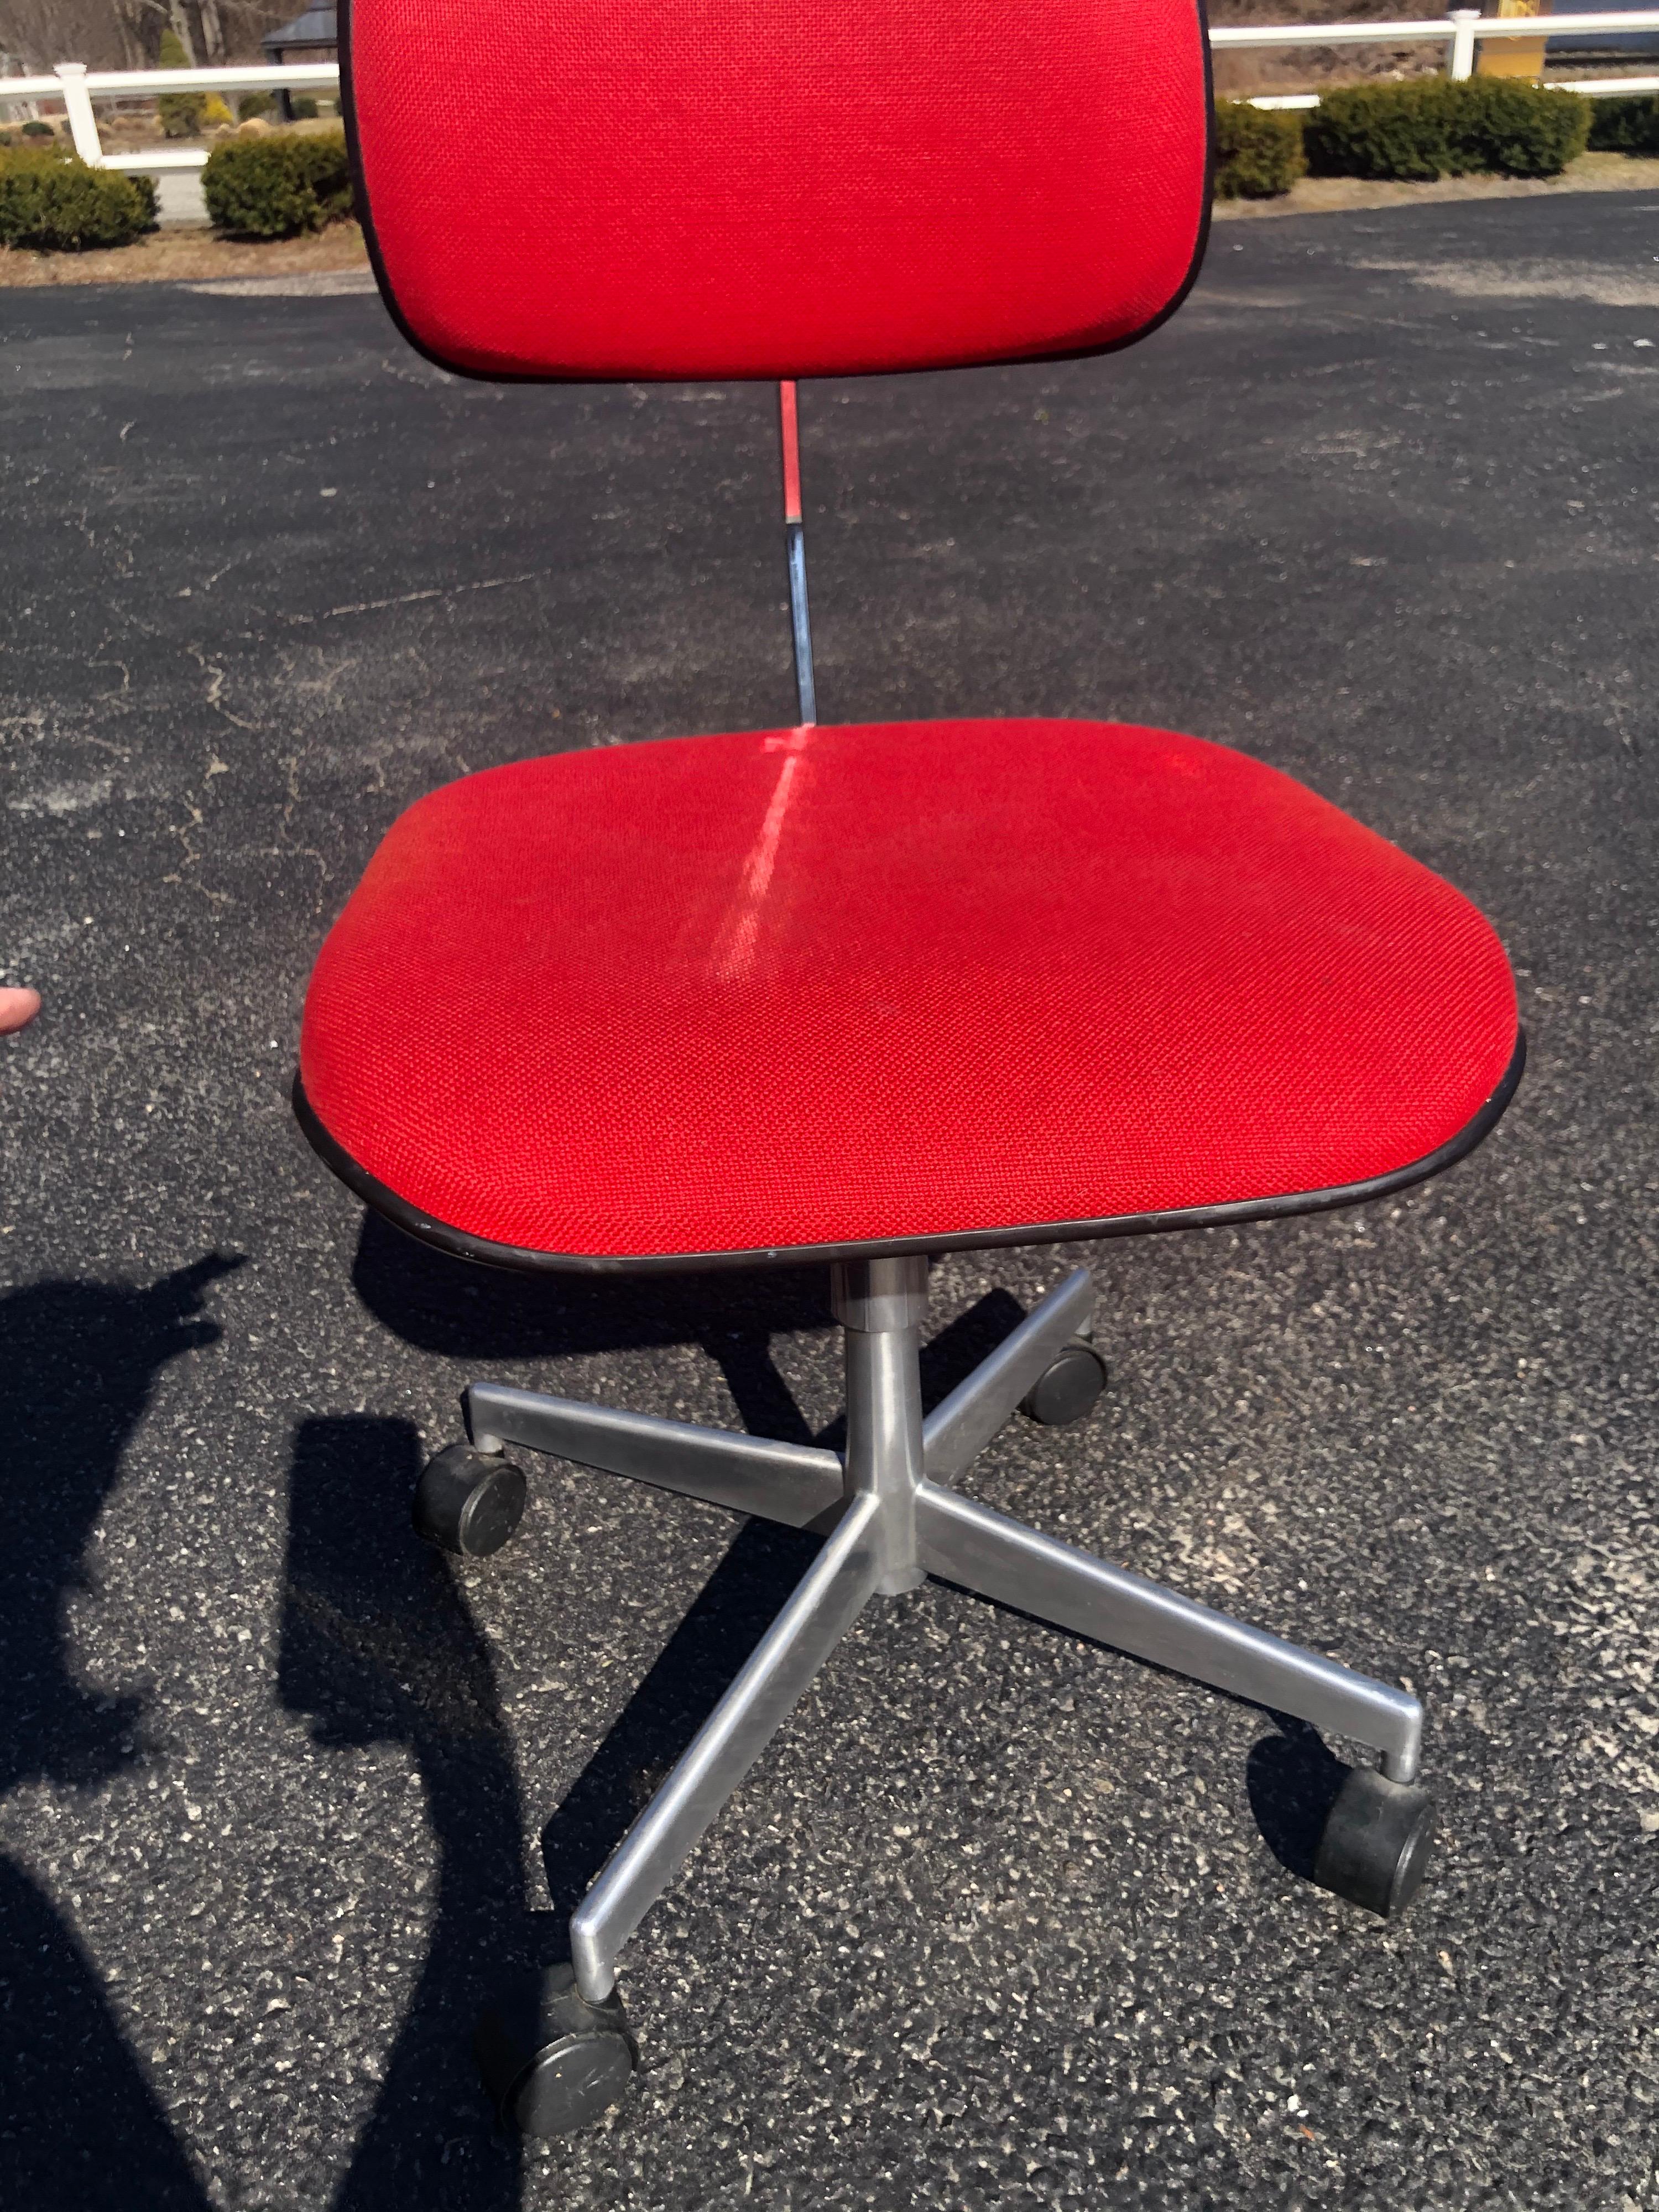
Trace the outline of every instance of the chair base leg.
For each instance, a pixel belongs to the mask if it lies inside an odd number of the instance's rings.
[[[592,2003],[602,2002],[613,1989],[616,1955],[802,1695],[875,1590],[881,1574],[876,1501],[866,1496],[854,1503],[738,1675],[624,1839],[571,1919],[571,1955],[581,1994]]]
[[[1054,1540],[942,1487],[926,1481],[918,1494],[917,1515],[923,1558],[929,1571],[1075,1634],[1082,1635],[1267,1708],[1370,1744],[1381,1752],[1384,1774],[1401,1784],[1414,1781],[1419,1761],[1422,1715],[1418,1699]]]
[[[1422,1877],[1433,1825],[1432,1804],[1416,1784],[1423,1714],[1416,1698],[1200,1605],[976,1504],[949,1486],[1077,1338],[1088,1338],[1092,1294],[1087,1271],[1077,1270],[925,1421],[921,1410],[920,1328],[926,1305],[926,1261],[902,1258],[836,1267],[834,1304],[846,1332],[848,1441],[844,1455],[666,1421],[497,1385],[473,1384],[465,1396],[473,1453],[494,1455],[512,1443],[825,1534],[823,1549],[738,1677],[609,1862],[570,1923],[575,1994],[592,2011],[613,2004],[617,1954],[873,1595],[904,1593],[932,1574],[1054,1626],[1373,1747],[1382,1766],[1351,1773],[1328,1817],[1315,1878],[1339,1895],[1385,1915],[1403,1908]],[[585,2043],[574,2058],[562,2045],[547,2078],[591,2075],[597,2063]],[[587,2090],[570,2107],[590,2118]]]

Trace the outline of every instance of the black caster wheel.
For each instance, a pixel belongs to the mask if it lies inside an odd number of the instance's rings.
[[[1090,1413],[1107,1386],[1108,1372],[1105,1361],[1092,1345],[1079,1339],[1065,1345],[1020,1403],[1020,1410],[1035,1421],[1046,1425],[1064,1425],[1081,1419]]]
[[[562,1963],[533,1977],[483,2014],[475,2037],[475,2050],[483,2080],[502,2123],[526,2136],[543,2137],[562,2136],[590,2124],[620,2098],[637,2063],[637,2051],[621,2002],[614,1995],[599,2005],[589,2004],[576,1986],[573,1967]]]
[[[1314,1866],[1314,1881],[1338,1896],[1385,1917],[1395,1917],[1408,1905],[1423,1881],[1431,1853],[1437,1816],[1433,1800],[1423,1789],[1391,1781],[1376,1770],[1362,1768],[1349,1772],[1327,1817]]]
[[[416,1489],[412,1514],[415,1530],[424,1540],[453,1554],[475,1558],[486,1556],[503,1547],[517,1529],[525,1509],[526,1488],[524,1474],[501,1455],[480,1454],[466,1444],[456,1443],[440,1450],[426,1464]]]

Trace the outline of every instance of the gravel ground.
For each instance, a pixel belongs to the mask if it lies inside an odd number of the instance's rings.
[[[302,1146],[286,1104],[302,988],[320,934],[398,808],[441,779],[530,751],[790,718],[770,395],[757,389],[502,388],[448,380],[407,351],[372,298],[216,298],[155,286],[13,295],[0,327],[8,431],[0,462],[0,960],[47,994],[42,1021],[0,1050],[0,1395],[5,1398],[0,2158],[19,2209],[763,2207],[1658,2207],[1659,1544],[1653,1455],[1655,728],[1659,207],[1634,196],[1504,201],[1228,228],[1188,310],[1142,348],[1095,363],[810,388],[803,404],[821,697],[835,720],[976,711],[1122,715],[1237,742],[1304,779],[1461,883],[1499,923],[1519,973],[1533,1068],[1499,1132],[1443,1180],[1352,1214],[1099,1249],[1110,1399],[1083,1431],[1009,1430],[975,1473],[983,1498],[1422,1693],[1445,1839],[1431,1881],[1400,1925],[1368,1922],[1299,1878],[1329,1754],[1294,1727],[937,1587],[872,1607],[624,1957],[646,2070],[608,2121],[573,2142],[527,2151],[491,2130],[465,2046],[477,2000],[510,1963],[546,1954],[569,1906],[801,1568],[805,1540],[544,1462],[526,1536],[492,1568],[451,1568],[407,1534],[408,1487],[474,1372],[781,1435],[820,1433],[837,1413],[835,1345],[817,1274],[529,1289],[435,1259],[365,1219]],[[1073,1259],[1045,1250],[942,1266],[932,1378],[940,1389]]]

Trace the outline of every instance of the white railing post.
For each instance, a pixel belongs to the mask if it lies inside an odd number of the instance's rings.
[[[1455,27],[1449,47],[1449,75],[1454,80],[1466,80],[1474,75],[1475,57],[1475,34],[1474,27],[1481,20],[1480,9],[1455,9],[1450,11],[1450,20]]]
[[[87,69],[84,64],[63,62],[56,65],[55,74],[59,82],[75,149],[82,161],[93,167],[103,167],[103,150],[91,99],[86,84]]]

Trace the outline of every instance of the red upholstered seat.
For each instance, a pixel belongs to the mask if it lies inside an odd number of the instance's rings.
[[[750,732],[567,753],[474,775],[422,799],[392,826],[323,949],[305,1012],[301,1071],[307,1125],[342,1173],[411,1227],[457,1247],[548,1264],[638,1264],[817,1248],[959,1247],[1308,1201],[1408,1171],[1486,1126],[1517,1053],[1516,1005],[1506,959],[1488,923],[1447,883],[1291,779],[1231,749],[1156,730],[1073,720],[976,720]]]

